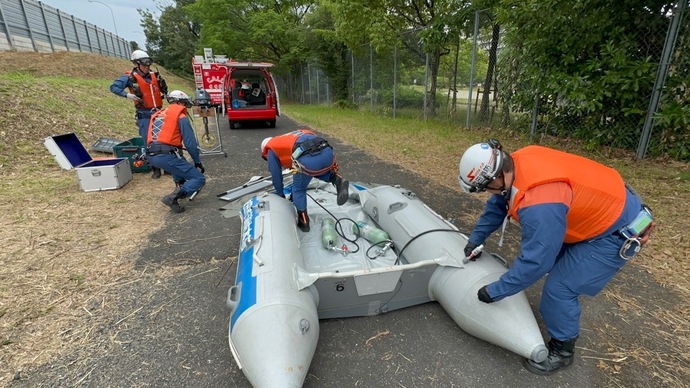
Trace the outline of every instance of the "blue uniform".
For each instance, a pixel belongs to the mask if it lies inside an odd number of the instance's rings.
[[[137,108],[135,112],[135,119],[137,123],[139,135],[143,139],[146,145],[147,142],[148,129],[151,115],[159,109],[141,108]],[[126,98],[128,93],[128,88],[132,86],[131,80],[127,74],[124,74],[116,79],[110,86],[110,91],[115,94]],[[148,81],[151,81],[151,71],[145,75],[141,75]]]
[[[548,273],[543,289],[540,310],[548,331],[552,338],[562,341],[578,338],[581,309],[578,297],[582,295],[595,296],[628,261],[619,256],[619,252],[626,239],[616,232],[632,221],[638,214],[642,207],[640,199],[627,189],[623,212],[615,223],[607,230],[591,239],[571,244],[564,243],[569,208],[565,203],[553,202],[539,203],[519,209],[518,213],[521,227],[521,250],[510,269],[495,282],[488,285],[487,292],[494,301],[513,295],[527,288]],[[495,194],[487,202],[485,210],[468,240],[477,245],[483,243],[487,237],[501,226],[507,214],[508,199],[504,196]],[[555,185],[564,185],[564,183],[549,183],[542,186]]]
[[[205,183],[205,177],[194,165],[189,163],[182,155],[181,149],[180,154],[160,153],[148,156],[148,161],[153,167],[162,169],[172,174],[175,182],[180,184],[180,188],[189,194],[191,194],[201,189]],[[186,149],[195,164],[200,164],[199,147],[191,124],[188,117],[183,116],[178,119],[178,126]]]
[[[320,152],[299,156],[298,161],[306,168],[313,171],[325,169],[333,164],[334,156],[333,149],[329,147],[325,147]],[[298,173],[293,176],[292,195],[292,200],[295,206],[298,211],[303,211],[307,209],[306,189],[312,178],[313,177],[302,173]],[[285,194],[284,189],[282,173],[282,167],[279,158],[273,150],[269,149],[266,156],[269,171],[272,177],[272,181],[275,189],[278,194]],[[331,182],[334,173],[330,169],[322,174],[315,177],[326,182]],[[318,137],[312,134],[301,134],[295,143],[296,144]]]

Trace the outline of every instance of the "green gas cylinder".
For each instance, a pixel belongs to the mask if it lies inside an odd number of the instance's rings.
[[[321,239],[323,248],[328,249],[335,246],[337,239],[337,233],[335,229],[335,220],[331,218],[323,218],[321,225]]]
[[[353,224],[352,230],[355,235],[360,236],[364,238],[373,244],[377,244],[381,242],[390,240],[389,234],[383,230],[373,226],[363,221],[359,221],[355,224]]]

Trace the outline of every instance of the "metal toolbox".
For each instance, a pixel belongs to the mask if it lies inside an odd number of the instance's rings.
[[[132,179],[132,172],[127,158],[107,158],[94,160],[87,151],[74,133],[69,133],[63,135],[53,136],[45,138],[44,145],[55,158],[60,167],[66,170],[75,169],[81,189],[85,192],[117,189],[123,186]]]

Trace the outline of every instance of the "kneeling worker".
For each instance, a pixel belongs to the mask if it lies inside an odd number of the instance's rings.
[[[192,101],[187,94],[179,90],[175,90],[168,94],[167,99],[170,105],[165,109],[154,114],[149,125],[147,156],[149,163],[154,167],[162,169],[171,173],[176,186],[174,191],[162,198],[162,203],[171,208],[171,212],[180,213],[186,209],[178,203],[178,200],[185,198],[201,189],[205,183],[204,168],[200,160],[198,144],[191,124],[186,112],[186,109],[192,106]],[[190,164],[183,155],[183,144],[195,164]]]
[[[333,149],[326,140],[319,137],[311,131],[303,129],[278,136],[266,138],[261,143],[262,158],[268,162],[268,168],[271,174],[273,185],[278,195],[284,197],[284,191],[282,169],[287,168],[295,168],[298,172],[293,176],[292,194],[291,198],[297,210],[298,217],[297,226],[306,233],[310,230],[307,208],[306,188],[313,177],[333,184],[337,189],[337,205],[342,205],[348,200],[348,190],[349,182],[337,174],[339,167],[337,163]]]

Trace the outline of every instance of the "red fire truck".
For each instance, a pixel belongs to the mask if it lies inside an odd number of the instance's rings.
[[[276,117],[280,115],[278,94],[276,84],[269,70],[274,64],[263,62],[246,62],[236,61],[223,56],[213,56],[211,49],[205,49],[205,56],[195,56],[192,61],[196,87],[206,89],[210,95],[213,104],[221,107],[223,112],[227,115],[231,129],[236,129],[243,123],[252,122],[261,124],[265,123],[271,128],[275,127]]]

